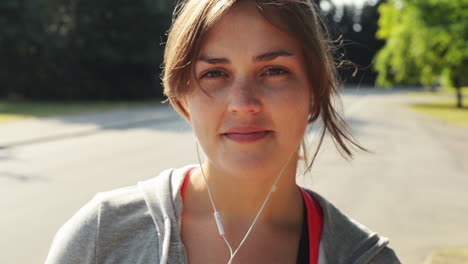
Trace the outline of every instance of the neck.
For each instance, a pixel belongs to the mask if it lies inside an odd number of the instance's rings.
[[[213,199],[216,207],[223,217],[224,221],[235,223],[242,225],[250,225],[265,200],[280,172],[284,164],[280,167],[275,168],[270,171],[255,172],[250,175],[246,173],[241,176],[237,175],[233,175],[218,169],[208,161],[203,164],[203,171],[212,194]],[[302,197],[295,180],[297,159],[294,156],[286,166],[279,180],[276,185],[276,191],[272,193],[259,219],[259,222],[275,225],[293,225],[302,220]],[[200,202],[199,212],[208,215],[212,215],[213,209],[207,193],[207,185],[203,177],[202,170],[198,170],[193,173],[190,181],[193,188],[193,194],[197,196]]]

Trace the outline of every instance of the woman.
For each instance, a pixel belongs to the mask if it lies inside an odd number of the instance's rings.
[[[345,125],[332,106],[332,98],[337,96],[335,72],[325,37],[321,30],[317,11],[311,3],[297,0],[267,1],[241,0],[189,0],[180,5],[166,45],[164,80],[165,92],[174,108],[191,124],[197,139],[206,156],[206,160],[202,165],[166,170],[157,177],[136,186],[99,194],[62,227],[55,239],[46,263],[329,263],[399,263],[393,251],[387,247],[388,241],[349,219],[316,193],[298,187],[295,181],[298,162],[302,159],[300,148],[307,126],[319,119],[325,125],[320,142],[327,130],[344,155],[351,156],[350,145],[359,147],[348,133]]]

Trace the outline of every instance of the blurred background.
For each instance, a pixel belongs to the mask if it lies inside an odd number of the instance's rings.
[[[43,263],[53,237],[58,228],[97,192],[129,185],[154,176],[163,169],[196,162],[191,129],[164,103],[160,77],[164,44],[176,2],[172,0],[1,0],[0,5],[0,199],[0,229],[2,233],[0,263]],[[314,0],[322,11],[336,46],[335,59],[352,62],[339,65],[339,72],[343,82],[342,96],[344,116],[359,141],[372,150],[373,154],[357,153],[353,161],[345,161],[339,158],[331,142],[325,143],[310,175],[298,179],[300,183],[323,194],[348,214],[391,239],[391,246],[396,249],[404,263],[468,263],[468,103],[463,101],[468,91],[468,0]],[[316,130],[311,129],[310,138],[314,137]]]

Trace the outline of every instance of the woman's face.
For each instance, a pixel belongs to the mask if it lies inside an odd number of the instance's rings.
[[[195,69],[190,81],[191,86],[183,101],[188,114],[188,119],[211,165],[229,174],[243,176],[256,175],[260,172],[277,172],[298,148],[306,129],[311,100],[310,85],[306,74],[301,44],[291,37],[271,24],[265,19],[252,1],[243,1],[237,3],[210,31],[203,42],[198,57],[193,60]],[[206,92],[205,94],[197,85],[201,86]]]

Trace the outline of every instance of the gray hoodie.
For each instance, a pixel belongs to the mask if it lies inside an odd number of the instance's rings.
[[[180,232],[182,205],[180,190],[187,171],[195,165],[180,168],[164,170],[158,177],[138,183],[138,185],[98,194],[72,217],[58,232],[55,237],[46,260],[46,264],[130,263],[138,264],[149,263],[187,263],[184,246],[181,240]],[[345,216],[332,205],[316,193],[306,190],[318,202],[323,211],[324,223],[320,245],[319,264],[393,264],[400,263],[392,250],[387,247],[388,239],[380,236]],[[210,254],[208,248],[206,254]]]

